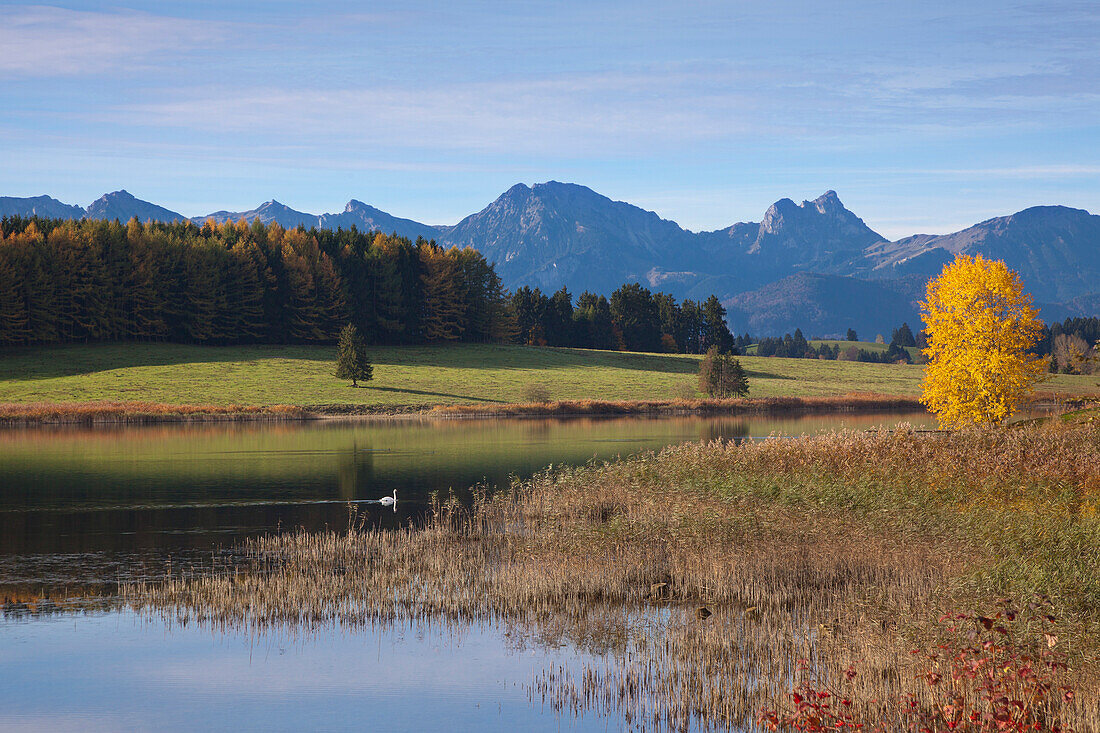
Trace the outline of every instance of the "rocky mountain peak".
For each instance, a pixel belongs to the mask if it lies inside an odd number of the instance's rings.
[[[771,234],[777,234],[784,225],[790,223],[792,217],[796,215],[801,208],[788,198],[782,198],[771,205],[767,210],[761,223],[761,230],[766,233]]]
[[[804,202],[803,207],[811,205],[821,214],[852,214],[844,206],[841,202],[837,194],[834,190],[828,190],[823,194],[812,202]]]
[[[92,219],[117,220],[125,222],[135,217],[142,221],[159,221],[170,222],[176,220],[186,220],[182,215],[157,205],[138,199],[124,189],[105,194],[88,206],[85,217]]]

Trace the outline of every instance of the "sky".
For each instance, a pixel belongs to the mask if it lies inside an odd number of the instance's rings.
[[[1094,0],[957,0],[733,1],[561,0],[342,2],[195,0],[191,2],[26,4],[0,2],[0,196],[48,195],[82,206],[118,188],[191,217],[219,209],[247,210],[271,198],[310,213],[338,211],[353,197],[399,216],[445,225],[481,209],[516,182],[570,181],[646,208],[697,232],[759,218],[777,198],[813,199],[830,188],[875,230],[888,237],[947,232],[1033,205],[1062,204],[1100,212],[1100,7]]]

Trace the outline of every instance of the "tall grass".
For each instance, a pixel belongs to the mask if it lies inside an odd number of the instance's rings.
[[[651,415],[785,413],[868,412],[921,409],[919,402],[913,398],[858,393],[834,397],[788,398],[701,399],[622,401],[585,400],[539,401],[517,403],[433,406],[429,405],[364,405],[342,404],[296,406],[288,405],[244,405],[170,404],[136,401],[98,401],[67,403],[0,403],[0,425],[184,422],[213,421],[299,420],[330,416],[387,416],[425,414],[434,417],[509,417],[619,415]]]
[[[603,400],[544,400],[502,405],[443,405],[432,408],[432,416],[494,416],[649,415],[701,414],[705,415],[801,412],[860,412],[921,410],[922,406],[916,398],[865,393],[851,393],[843,395],[816,397],[775,397],[712,399],[708,398],[689,398],[654,400],[615,401]]]
[[[137,401],[92,401],[73,403],[0,403],[0,425],[25,425],[45,423],[69,423],[78,424],[101,423],[138,423],[176,421],[229,420],[276,420],[301,419],[311,414],[303,408],[289,405],[271,405],[267,406],[243,405],[171,404]]]
[[[929,730],[948,730],[942,689],[930,683],[930,666],[944,643],[936,618],[988,619],[1001,598],[1024,607],[1038,592],[1052,610],[1042,629],[1017,632],[1001,659],[1030,660],[1053,648],[1068,665],[1057,682],[1074,693],[1029,701],[1040,730],[1100,728],[1100,692],[1094,682],[1100,635],[1100,426],[1047,424],[993,432],[920,433],[839,433],[798,440],[689,444],[624,461],[548,471],[494,496],[479,495],[472,508],[441,502],[422,527],[380,532],[352,522],[348,533],[293,533],[256,540],[243,546],[244,564],[126,589],[126,597],[138,608],[226,628],[299,629],[321,624],[401,623],[421,619],[506,621],[537,639],[564,639],[606,654],[605,662],[580,669],[553,669],[531,683],[530,694],[563,712],[614,711],[639,728],[680,728],[688,724],[754,727],[763,711],[784,710],[800,689],[834,690],[847,699],[846,716],[893,731],[919,720]],[[991,716],[993,703],[976,679],[951,678],[957,704]],[[762,721],[794,725],[795,715],[819,713],[794,710]]]

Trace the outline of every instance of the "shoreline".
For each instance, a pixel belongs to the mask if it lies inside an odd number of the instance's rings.
[[[916,397],[870,394],[852,394],[840,396],[626,401],[575,400],[534,403],[435,405],[393,405],[379,406],[348,404],[304,405],[201,405],[103,401],[79,403],[0,403],[0,429],[54,425],[97,425],[231,422],[297,422],[329,420],[455,419],[521,418],[710,416],[747,414],[820,413],[853,413],[924,409]]]
[[[0,403],[0,429],[57,425],[132,425],[174,423],[249,422],[297,422],[329,420],[460,419],[524,418],[713,416],[749,414],[788,414],[869,413],[893,411],[925,410],[917,398],[908,396],[854,393],[840,396],[624,401],[578,400],[531,403],[437,405],[393,405],[379,406],[348,404],[304,405],[200,405],[103,401],[79,403]],[[1080,408],[1096,401],[1091,395],[1068,398],[1040,392],[1025,404],[1025,409],[1062,408]]]

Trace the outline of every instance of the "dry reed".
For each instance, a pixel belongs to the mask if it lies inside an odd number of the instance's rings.
[[[258,406],[252,405],[182,405],[135,401],[92,401],[76,403],[0,403],[0,425],[62,424],[119,423],[137,423],[179,421],[256,420],[285,420],[300,419],[310,416],[304,408],[287,405]]]
[[[817,397],[782,397],[714,399],[700,398],[630,401],[578,400],[549,401],[537,400],[525,403],[490,405],[475,404],[438,406],[432,409],[432,415],[453,416],[486,415],[495,416],[612,415],[735,414],[801,412],[859,412],[921,410],[922,406],[916,398],[862,393],[853,393],[849,395]]]

